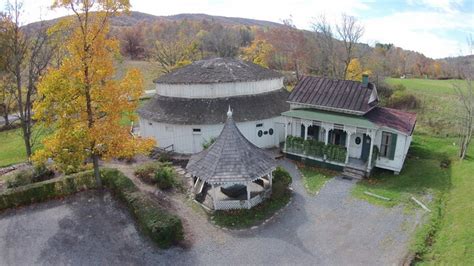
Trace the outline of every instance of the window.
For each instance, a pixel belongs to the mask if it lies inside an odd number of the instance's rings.
[[[336,145],[345,146],[346,137],[346,133],[342,130],[338,129],[334,129],[329,132],[329,143]]]
[[[390,155],[390,151],[392,139],[392,134],[388,132],[382,132],[382,136],[380,152],[380,156],[383,157],[387,157],[387,159]]]
[[[272,135],[273,135],[274,131],[271,127],[269,130],[269,134]]]
[[[201,133],[201,129],[199,128],[193,128],[193,134],[200,134]]]
[[[263,127],[263,123],[259,123],[255,125],[257,126],[255,127]]]
[[[356,137],[355,142],[358,146],[361,142],[361,138],[360,137]]]
[[[313,125],[308,127],[308,131],[307,136],[308,134],[308,139],[319,140],[319,134],[320,128],[319,126],[315,126]]]
[[[263,133],[262,129],[261,131],[260,129],[257,134],[258,134],[258,137],[262,137]]]

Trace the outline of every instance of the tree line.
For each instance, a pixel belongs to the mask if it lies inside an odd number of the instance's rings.
[[[458,78],[462,76],[452,60],[435,60],[427,57],[420,53],[405,50],[392,44],[376,43],[372,46],[360,42],[365,29],[355,17],[342,14],[335,26],[323,15],[313,21],[311,31],[297,29],[290,19],[283,20],[281,26],[268,27],[256,26],[226,25],[211,20],[194,20],[141,22],[133,26],[125,27],[116,27],[111,33],[121,41],[121,51],[124,56],[133,60],[149,60],[158,62],[165,73],[175,68],[199,59],[213,57],[239,57],[273,69],[295,72],[297,76],[304,74],[317,75],[343,79],[358,79],[362,72],[369,72],[375,81],[388,77]]]

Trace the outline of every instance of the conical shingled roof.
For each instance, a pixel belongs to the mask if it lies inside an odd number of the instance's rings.
[[[245,138],[237,127],[232,117],[232,114],[229,109],[227,120],[221,133],[213,144],[207,149],[192,156],[191,157],[186,167],[187,172],[195,176],[208,183],[246,183],[257,179],[268,174],[275,169],[277,165],[275,160],[262,150],[253,144]]]

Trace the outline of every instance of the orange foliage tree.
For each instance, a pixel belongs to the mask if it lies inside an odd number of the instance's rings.
[[[71,34],[64,43],[67,55],[57,69],[49,69],[48,73],[42,78],[38,88],[39,99],[34,106],[35,117],[46,126],[52,129],[53,133],[44,139],[44,148],[35,153],[33,160],[42,162],[47,158],[52,158],[57,165],[63,170],[68,171],[71,167],[76,169],[85,163],[88,159],[92,159],[96,180],[100,186],[99,159],[107,159],[115,157],[129,158],[138,153],[145,153],[155,144],[152,140],[136,138],[131,135],[127,127],[120,125],[120,121],[124,115],[133,116],[133,112],[137,107],[139,98],[143,91],[143,83],[141,73],[137,70],[130,70],[122,80],[114,80],[113,57],[119,53],[119,41],[107,38],[109,18],[121,11],[128,11],[130,5],[127,0],[98,0],[94,1],[86,0],[79,1],[65,0],[57,0],[52,7],[65,7],[74,12],[73,19],[67,24],[71,29]]]

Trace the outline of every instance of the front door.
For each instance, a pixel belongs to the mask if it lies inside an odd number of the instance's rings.
[[[363,134],[358,133],[356,134],[351,135],[349,147],[349,157],[359,159],[361,156],[363,141]]]
[[[365,134],[363,136],[363,143],[362,148],[361,159],[366,162],[368,160],[370,151],[371,139],[370,137]]]

